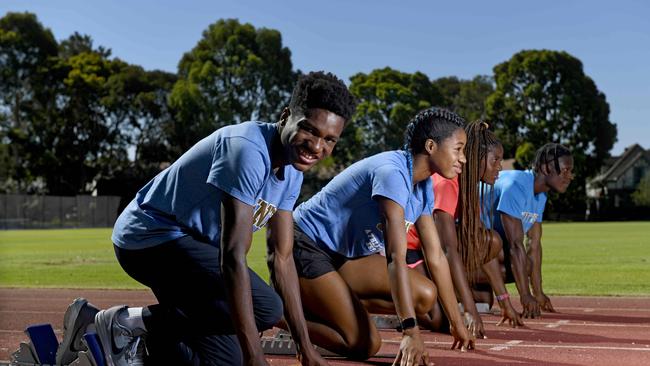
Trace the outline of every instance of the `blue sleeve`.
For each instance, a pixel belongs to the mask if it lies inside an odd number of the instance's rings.
[[[260,149],[260,146],[242,137],[230,137],[222,140],[215,145],[213,153],[213,159],[207,181],[229,195],[249,205],[254,206],[258,195],[267,177],[269,170],[269,160],[266,152]]]
[[[500,197],[497,198],[498,202],[496,207],[496,211],[502,212],[520,220],[522,219],[522,211],[523,213],[526,199],[526,194],[522,186],[513,182],[502,188],[502,192]]]
[[[299,196],[303,179],[302,173],[297,172],[293,171],[291,175],[289,185],[287,191],[284,198],[278,206],[278,209],[288,211],[293,211],[296,202]],[[290,169],[288,166],[284,169]]]
[[[435,207],[435,193],[433,189],[433,182],[430,176],[425,182],[425,187],[423,191],[424,193],[424,209],[421,215],[432,215],[433,211]]]
[[[392,200],[401,206],[405,211],[408,198],[410,193],[408,187],[407,179],[402,172],[396,166],[388,165],[383,165],[375,169],[372,179],[372,192],[371,196],[373,199],[377,196],[385,197]]]
[[[536,221],[537,222],[541,223],[543,218],[543,214],[545,209],[545,205],[547,200],[547,196],[545,194],[543,201],[539,210],[538,215]]]

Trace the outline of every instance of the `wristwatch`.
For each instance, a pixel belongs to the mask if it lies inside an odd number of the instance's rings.
[[[410,317],[400,321],[400,331],[411,329],[417,326],[417,322],[415,318],[414,317]]]

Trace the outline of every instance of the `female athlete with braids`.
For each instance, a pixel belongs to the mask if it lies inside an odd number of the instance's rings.
[[[433,193],[430,177],[434,172],[451,179],[459,174],[465,161],[463,150],[466,140],[462,118],[444,109],[430,108],[417,114],[407,127],[404,150],[383,152],[355,163],[339,174],[318,193],[294,211],[294,256],[299,278],[301,297],[311,339],[318,345],[342,355],[363,360],[375,355],[382,343],[379,333],[368,313],[396,313],[401,320],[402,338],[396,362],[405,365],[415,365],[428,360],[415,316],[429,312],[438,293],[445,311],[452,321],[453,348],[467,349],[473,347],[473,340],[464,325],[458,308],[448,267],[432,217]],[[428,267],[434,275],[435,285],[419,272],[409,269],[406,264],[406,231],[413,223],[419,232]]]
[[[499,173],[503,156],[503,147],[485,122],[477,121],[466,125],[467,143],[465,147],[465,153],[467,160],[463,173],[458,178],[448,179],[437,174],[432,175],[435,198],[433,217],[449,262],[452,277],[457,293],[466,312],[466,322],[469,330],[476,337],[485,337],[485,331],[472,294],[471,285],[477,281],[482,268],[495,292],[502,311],[502,322],[509,321],[512,326],[524,325],[509,301],[500,271],[498,257],[501,247],[501,241],[498,235],[492,231],[486,231],[481,222],[481,207],[479,195],[479,182],[487,183],[484,187],[491,189]],[[407,261],[410,266],[426,274],[426,270],[420,265],[423,259],[419,238],[416,231],[411,229],[408,234],[408,246]],[[444,331],[447,321],[437,306],[421,322],[426,324],[430,329]]]
[[[573,159],[569,149],[557,143],[548,143],[537,150],[531,170],[522,171],[514,170],[502,172],[494,187],[494,195],[492,208],[495,212],[493,228],[500,234],[503,240],[504,260],[506,282],[515,282],[523,309],[522,316],[526,318],[540,317],[541,310],[555,312],[550,300],[545,294],[542,288],[541,266],[542,256],[541,240],[542,232],[542,217],[549,190],[564,194],[573,178]],[[490,216],[483,212],[483,221],[489,228],[491,221]],[[524,249],[524,236],[528,236],[528,250]]]

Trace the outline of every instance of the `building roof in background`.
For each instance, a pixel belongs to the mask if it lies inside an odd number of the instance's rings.
[[[625,150],[620,157],[613,157],[613,163],[609,164],[612,161],[606,161],[606,166],[610,165],[604,172],[598,175],[594,179],[590,180],[592,184],[596,183],[615,182],[632,166],[640,159],[643,158],[650,159],[650,150],[647,151],[638,144],[634,144],[625,149]]]

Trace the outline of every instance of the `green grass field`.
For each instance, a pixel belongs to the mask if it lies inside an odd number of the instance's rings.
[[[617,222],[613,223],[548,223],[544,224],[543,247],[543,274],[545,291],[550,295],[619,295],[650,296],[650,222]],[[0,231],[0,287],[100,288],[134,289],[143,287],[123,273],[115,258],[110,240],[110,229],[77,229],[73,230],[18,230]],[[264,278],[269,278],[264,256],[265,250],[264,233],[256,233],[249,257],[249,265]],[[513,286],[509,291],[516,293]]]

